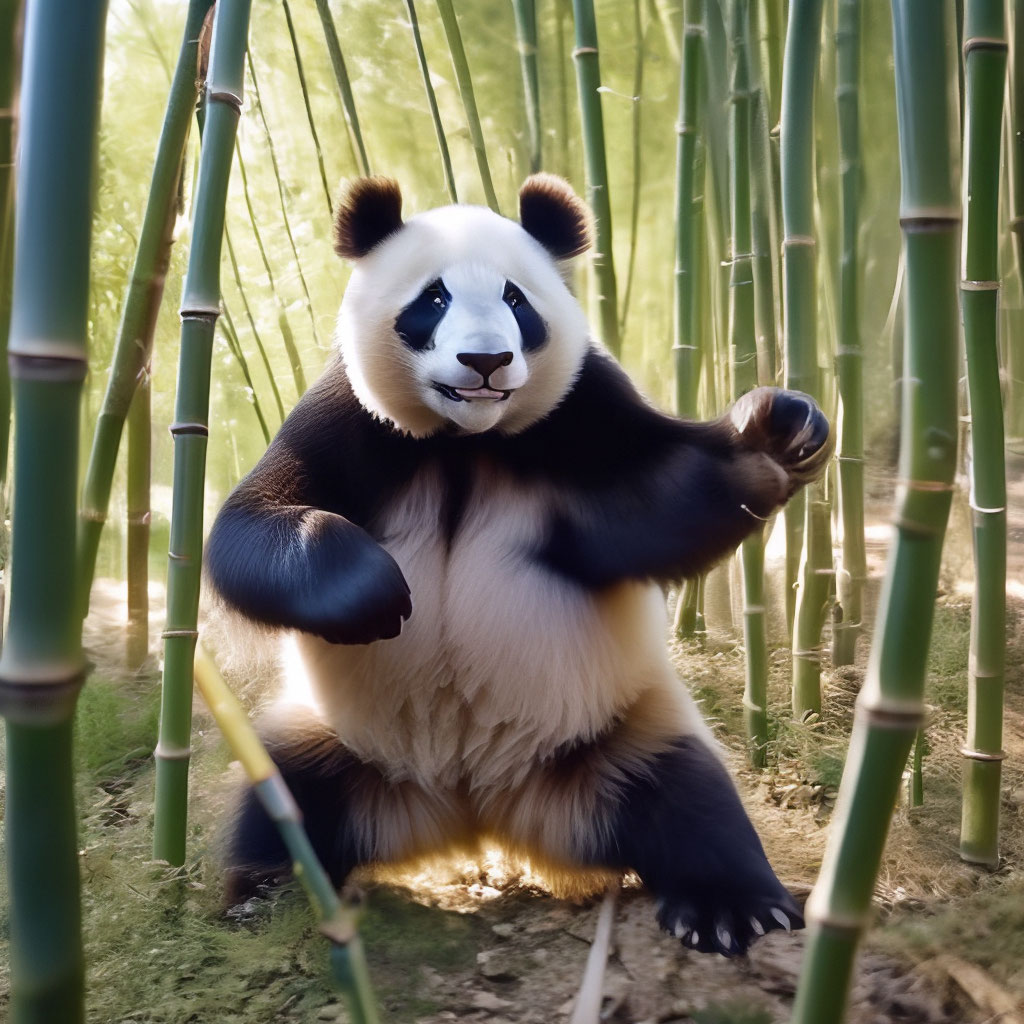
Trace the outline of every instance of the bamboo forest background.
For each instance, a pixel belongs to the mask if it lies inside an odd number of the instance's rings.
[[[934,221],[943,220],[942,248],[948,264],[955,244],[956,216],[936,217],[926,203],[918,204],[907,174],[901,175],[895,74],[893,12],[880,0],[790,0],[811,28],[808,51],[787,62],[791,119],[805,133],[795,144],[814,142],[806,187],[783,205],[778,180],[765,173],[747,182],[746,160],[730,162],[730,156],[749,147],[750,164],[779,164],[779,133],[766,134],[778,121],[785,91],[782,54],[786,35],[785,3],[738,0],[598,0],[593,23],[582,0],[468,0],[454,7],[449,0],[414,5],[413,0],[349,0],[330,9],[326,0],[253,0],[243,100],[229,190],[221,270],[222,314],[216,328],[204,501],[206,526],[231,488],[256,461],[286,415],[329,357],[334,321],[349,270],[333,253],[331,206],[341,180],[369,172],[386,174],[400,181],[406,215],[453,201],[485,204],[516,217],[518,189],[528,174],[539,168],[566,176],[595,206],[608,202],[608,213],[598,215],[603,246],[610,232],[614,266],[581,260],[574,282],[596,329],[652,400],[664,409],[702,417],[716,416],[736,394],[758,382],[800,387],[816,394],[831,417],[839,413],[836,363],[850,356],[849,340],[839,343],[843,297],[854,287],[859,324],[852,327],[863,348],[864,442],[869,510],[873,528],[888,517],[904,458],[897,470],[903,377],[904,293],[923,286],[901,257],[901,216],[909,237],[923,218],[936,236]],[[185,3],[160,0],[110,0],[107,29],[92,248],[88,335],[89,368],[82,399],[80,476],[88,462],[94,427],[102,404],[149,191],[150,176],[181,35]],[[742,684],[719,705],[710,687],[700,691],[712,715],[721,715],[735,734],[730,741],[758,769],[768,764],[756,786],[787,771],[804,772],[791,787],[836,793],[853,715],[853,695],[843,704],[830,694],[824,709],[817,688],[819,623],[811,614],[807,641],[800,630],[792,659],[786,639],[786,594],[781,537],[800,531],[804,499],[810,510],[808,522],[827,522],[840,470],[791,506],[798,511],[777,526],[768,564],[770,608],[764,674],[770,657],[773,676],[771,700],[751,688],[741,698]],[[173,441],[166,427],[174,422],[180,334],[179,308],[189,256],[190,221],[199,175],[199,132],[193,132],[187,147],[172,251],[157,325],[150,378],[152,466],[149,566],[153,595],[159,595],[165,581],[171,516]],[[1000,350],[1008,448],[1017,453],[1024,444],[1024,299],[1011,230],[1010,171],[1024,174],[1024,160],[1004,161],[997,170],[1001,229],[994,247],[998,254]],[[965,5],[944,4],[945,22],[926,7],[897,0],[892,7],[905,13],[902,40],[917,39],[923,54],[926,34],[935,46],[925,62],[947,106],[949,132],[938,131],[938,152],[955,154],[932,162],[947,200],[959,189],[960,126],[971,81],[985,81],[981,70],[957,91],[957,29],[953,19]],[[737,559],[707,587],[704,602],[710,637],[704,646],[690,643],[681,655],[684,673],[700,678],[712,672],[713,659],[748,654],[757,646],[749,633],[741,644],[742,620],[750,630],[751,609],[761,602],[754,585],[765,559],[757,538],[742,551],[744,588]],[[140,728],[109,726],[119,715],[120,686],[134,699],[152,682],[143,700],[152,703],[160,645],[152,641],[142,674],[88,684],[83,706],[91,736],[107,728],[107,756],[125,775],[116,786],[142,785],[131,773],[147,773],[155,732],[155,707]],[[706,240],[689,254],[698,257],[693,321],[703,349],[699,383],[681,387],[676,370],[690,358],[679,328],[686,329],[676,290],[687,253],[677,242],[677,156],[699,136],[704,147],[695,167],[694,202],[685,215],[704,219]],[[865,926],[876,864],[845,849],[837,838],[835,856],[864,861],[859,883],[864,906],[833,904],[826,885],[811,906],[818,934],[811,929],[809,964],[839,962],[828,942],[840,941],[850,955]],[[121,455],[95,572],[103,587],[121,592],[127,572],[126,536],[147,514],[128,493],[129,468]],[[872,585],[853,675],[830,677],[828,683],[868,680],[858,701],[858,727],[870,734],[871,717],[891,698],[885,665],[864,668],[874,629],[873,617],[881,559],[876,529]],[[965,447],[967,428],[963,425],[957,488],[937,474],[924,477],[923,490],[935,492],[933,540],[940,546],[948,496],[955,489],[954,516],[961,524],[947,553],[963,583],[970,575]],[[803,247],[804,283],[792,287],[804,302],[788,318],[817,333],[819,349],[801,362],[795,359],[782,320],[784,283],[797,280],[783,261],[795,256],[786,242],[817,236],[817,251]],[[955,636],[939,636],[962,666],[948,690],[956,722],[957,744],[944,771],[957,777],[966,706],[968,636],[965,622],[956,619]],[[954,359],[956,282],[930,305],[938,321],[934,359],[910,364],[918,380]],[[801,991],[824,990],[824,1002],[797,1006],[795,1021],[840,1020],[847,981],[815,968]],[[578,98],[576,80],[594,74],[598,48],[607,173],[605,186],[586,191],[604,173],[583,141],[594,132],[594,104]],[[698,91],[702,102],[686,107],[686,80],[681,98],[681,55],[698,37],[706,68]],[[1000,755],[996,738],[967,737],[996,796],[984,805],[997,817]],[[918,733],[923,707],[911,679],[899,729],[896,746],[918,734],[917,761],[930,750],[924,733]],[[824,610],[832,558],[828,541],[817,549],[801,588],[804,601],[814,585],[823,591],[818,603]],[[836,97],[848,103],[855,91],[859,104],[859,153],[850,156],[852,130],[841,140]],[[184,864],[183,874],[164,877],[159,884],[185,882],[199,886],[198,860],[176,854],[162,859]],[[856,231],[843,237],[843,197],[852,184],[858,185]],[[524,67],[518,35],[529,34],[529,14],[536,15],[536,63]],[[197,676],[205,694],[218,693],[219,675],[211,660],[201,657]],[[794,690],[794,713],[778,699],[782,675],[788,691],[790,667],[809,689]],[[992,847],[972,851],[966,838],[961,849],[965,860],[993,865],[1000,859]],[[200,771],[206,783],[223,774],[225,755],[210,758],[208,749]],[[929,619],[934,601],[930,584],[915,594],[918,621]],[[841,249],[849,253],[854,235],[858,255],[855,275],[841,279]],[[853,662],[850,631],[835,640],[838,664]],[[103,763],[100,755],[87,749],[78,762],[97,778]],[[740,287],[749,283],[759,305],[736,311]],[[753,238],[729,231],[730,219],[745,226],[753,210]],[[322,915],[337,911],[333,892],[324,891],[319,900]],[[761,287],[765,256],[773,264],[771,296]],[[905,759],[899,751],[887,768],[894,787]],[[992,310],[991,294],[964,302],[965,308]],[[163,625],[162,600],[156,598],[151,633],[155,636]],[[168,631],[191,645],[193,622]],[[683,10],[702,25],[701,32],[683,32]],[[694,606],[681,599],[679,625],[686,628]],[[854,22],[859,23],[859,65],[850,43]],[[875,801],[879,822],[886,820],[892,801]],[[188,834],[190,844],[216,813],[212,811]],[[774,209],[766,210],[767,182],[774,180]],[[967,290],[994,292],[977,286],[980,273],[968,275]],[[989,62],[989,84],[998,95],[998,70]],[[137,859],[149,857],[149,803],[144,813],[147,849]],[[966,384],[961,380],[961,418],[966,423]],[[1015,141],[1014,156],[1021,142],[1004,128],[1004,147]],[[975,256],[978,266],[990,267],[992,252]],[[1009,90],[1011,112],[1020,105],[1019,90]],[[952,395],[951,372],[944,385],[928,388]],[[396,928],[389,935],[392,943],[411,941]],[[953,474],[952,446],[947,446],[945,470]],[[168,748],[187,749],[187,737],[178,737]],[[746,705],[730,718],[723,704]],[[87,897],[87,912],[97,915],[96,897]],[[1024,33],[1024,14],[1008,32]],[[988,40],[979,50],[998,50],[1000,61],[1005,53]],[[880,853],[885,830],[872,831]],[[1003,605],[990,630],[1000,633]],[[972,685],[983,674],[973,658]],[[747,344],[748,366],[735,358]],[[748,688],[758,670],[748,661]],[[382,896],[386,913],[402,914]],[[974,503],[974,512],[1003,512]],[[820,34],[812,30],[819,10],[822,14]],[[732,571],[732,603],[724,583]],[[749,337],[740,338],[737,325],[750,327]],[[956,862],[955,843],[948,848],[948,862]],[[912,79],[905,63],[901,89]],[[821,797],[823,821],[832,806]],[[136,640],[132,666],[142,661]],[[750,35],[743,34],[743,19],[750,16]],[[756,323],[758,352],[753,354],[753,328]],[[1022,848],[1021,837],[1015,833],[1012,850]],[[591,102],[596,95],[584,87],[580,92]],[[820,60],[809,53],[820,41]],[[845,454],[848,463],[858,461],[857,452]],[[969,28],[971,11],[983,5],[967,3]],[[694,109],[700,125],[691,134]],[[123,748],[112,754],[113,736]],[[802,758],[810,769],[792,768]],[[900,638],[903,628],[898,622],[892,630]],[[823,1014],[830,998],[837,1007]],[[107,789],[114,800],[123,790]],[[994,116],[989,131],[999,132]],[[906,330],[915,331],[913,314]],[[1012,220],[1020,234],[1021,217]]]

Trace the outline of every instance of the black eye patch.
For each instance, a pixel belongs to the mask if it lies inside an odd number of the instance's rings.
[[[540,315],[529,302],[521,290],[510,281],[506,281],[503,293],[503,300],[513,312],[522,336],[522,347],[525,352],[539,349],[547,340],[546,324]]]
[[[398,314],[395,323],[395,331],[406,345],[417,352],[434,348],[434,336],[437,328],[450,305],[452,296],[439,277],[427,285],[419,295]]]

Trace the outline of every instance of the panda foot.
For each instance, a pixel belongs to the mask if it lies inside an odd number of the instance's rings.
[[[716,952],[728,957],[743,956],[756,939],[775,929],[796,930],[804,927],[803,915],[796,903],[787,895],[773,903],[765,901],[741,904],[711,906],[700,901],[681,897],[669,897],[658,900],[657,920],[662,929],[680,940],[684,947],[702,952]]]

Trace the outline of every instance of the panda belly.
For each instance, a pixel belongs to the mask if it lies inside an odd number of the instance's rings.
[[[413,610],[399,637],[363,646],[332,645],[304,633],[296,638],[302,662],[325,719],[357,756],[380,767],[394,782],[408,779],[432,788],[484,790],[493,785],[516,786],[560,748],[599,737],[649,691],[663,692],[668,713],[666,736],[694,730],[698,718],[668,662],[665,646],[665,607],[659,587],[644,583],[624,583],[594,595],[538,565],[532,558],[552,496],[539,487],[526,487],[492,469],[478,473],[451,546],[440,523],[444,487],[437,471],[426,469],[395,500],[376,532],[410,583]]]

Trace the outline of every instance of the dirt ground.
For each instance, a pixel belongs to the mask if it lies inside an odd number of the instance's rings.
[[[177,872],[149,860],[152,796],[151,746],[156,714],[155,672],[128,679],[118,668],[122,640],[116,625],[119,595],[97,601],[87,632],[96,673],[83,694],[78,736],[84,913],[87,944],[90,1024],[201,1024],[344,1021],[349,1019],[327,980],[325,944],[315,931],[303,896],[294,884],[223,913],[216,849],[231,792],[229,756],[206,711],[197,705],[188,864]],[[1024,459],[1017,459],[1011,498],[1007,702],[1002,862],[995,872],[963,865],[956,855],[970,604],[968,519],[962,501],[954,514],[936,621],[927,697],[933,708],[925,767],[926,802],[922,808],[897,807],[877,891],[877,921],[861,952],[848,1019],[852,1024],[1024,1024],[1024,568]],[[598,904],[579,906],[550,898],[532,878],[495,861],[364,883],[368,903],[362,931],[384,1021],[427,1023],[485,1021],[491,1024],[556,1024],[567,1021],[595,930]],[[746,769],[739,738],[744,657],[726,622],[700,646],[672,644],[676,662],[730,751],[736,780],[779,876],[803,899],[818,873],[867,647],[864,640],[857,667],[824,671],[825,701],[821,722],[797,726],[787,721],[788,652],[780,645],[772,653],[771,695],[774,729],[767,771]],[[650,897],[633,887],[620,895],[601,1019],[626,1024],[780,1024],[789,1018],[804,942],[803,934],[771,933],[739,961],[689,951],[657,930]],[[876,590],[885,550],[884,529],[869,530]],[[7,1004],[7,959],[0,950],[0,1020]],[[873,501],[877,519],[888,511],[885,486],[876,485]]]

